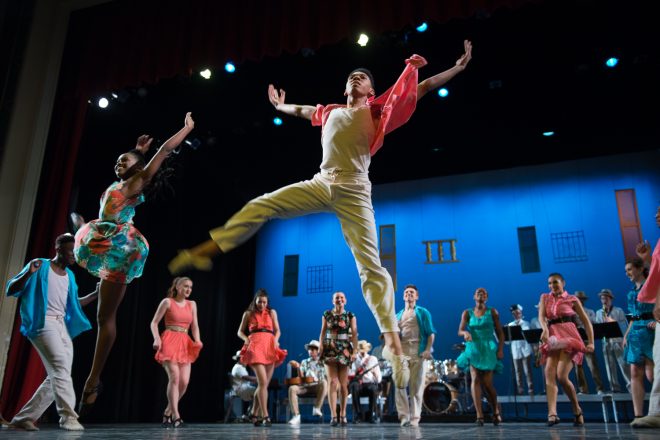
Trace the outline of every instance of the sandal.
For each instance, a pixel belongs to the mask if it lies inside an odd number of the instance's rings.
[[[80,400],[78,409],[78,413],[80,417],[84,417],[90,414],[96,401],[103,390],[103,385],[101,381],[99,381],[96,386],[88,390],[84,390],[82,396]],[[91,396],[95,396],[94,400],[90,402],[88,400]]]
[[[170,428],[173,424],[173,422],[172,415],[163,414],[163,419],[161,424],[163,428]]]
[[[573,426],[577,427],[584,426],[584,417],[582,412],[578,413],[580,414],[574,414],[573,425]]]
[[[271,427],[272,425],[271,419],[269,417],[265,417],[262,421],[261,425],[264,427]]]
[[[348,422],[347,423],[347,418],[348,417],[345,416],[341,417],[341,423],[340,421],[341,426],[347,426]]]
[[[180,417],[178,418],[172,422],[172,428],[179,428],[183,427],[184,423],[184,422]]]
[[[499,426],[502,422],[502,418],[499,412],[498,413],[494,413],[492,417],[492,422],[494,426]]]
[[[475,423],[479,426],[483,426],[484,424],[484,418],[482,417],[477,417],[475,421]]]
[[[330,426],[336,427],[338,425],[338,421],[337,417],[332,417],[330,422]]]
[[[547,425],[548,427],[558,424],[560,421],[556,414],[552,414],[548,416]]]

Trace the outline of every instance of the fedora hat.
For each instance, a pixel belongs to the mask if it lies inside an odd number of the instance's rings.
[[[320,346],[319,341],[315,340],[310,340],[309,342],[304,345],[305,349],[307,350],[311,347],[313,347],[317,349],[319,349]]]

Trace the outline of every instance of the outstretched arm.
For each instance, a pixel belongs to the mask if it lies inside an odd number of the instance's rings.
[[[277,110],[289,115],[296,116],[310,120],[311,120],[312,116],[316,110],[316,107],[308,105],[285,104],[285,91],[281,89],[277,90],[271,83],[268,89],[268,96],[271,103]]]
[[[418,100],[429,92],[443,85],[453,78],[454,76],[463,71],[471,59],[472,42],[465,40],[464,43],[465,52],[456,62],[455,66],[449,69],[424,80],[418,84],[417,93],[417,100]]]
[[[84,307],[98,298],[99,293],[100,289],[100,283],[99,281],[96,285],[95,290],[87,295],[82,297],[78,297],[81,306]]]
[[[194,127],[194,122],[189,111],[186,115],[183,128],[162,144],[162,145],[143,170],[137,173],[128,180],[126,185],[122,191],[126,189],[126,195],[132,195],[140,193],[143,189],[155,175],[166,158],[173,150],[181,144]],[[141,136],[138,140],[138,148],[145,154],[152,140],[145,136]]]

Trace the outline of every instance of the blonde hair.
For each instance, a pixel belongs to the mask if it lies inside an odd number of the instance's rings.
[[[167,292],[166,297],[168,298],[172,298],[176,297],[177,293],[177,292],[176,288],[180,285],[179,284],[187,280],[192,281],[189,277],[175,277],[171,285]]]

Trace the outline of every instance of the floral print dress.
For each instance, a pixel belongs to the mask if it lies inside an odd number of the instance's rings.
[[[351,341],[351,321],[355,315],[347,310],[340,314],[336,314],[331,310],[326,310],[323,315],[326,321],[326,333],[323,337],[323,351],[321,360],[325,363],[332,363],[345,366],[349,366],[352,363],[351,356],[354,350]]]
[[[144,202],[144,195],[140,194],[132,197],[125,197],[121,192],[124,182],[114,182],[106,190],[101,197],[100,204],[99,219],[93,220],[81,227],[76,233],[74,252],[77,263],[91,274],[99,278],[117,283],[128,284],[134,279],[141,276],[149,251],[148,243],[144,236],[134,227],[132,220],[135,214],[135,207]]]

